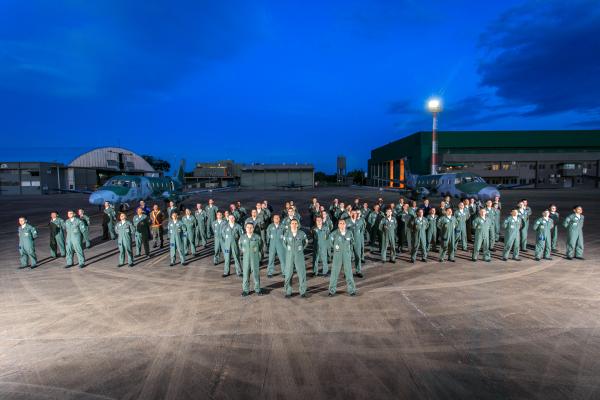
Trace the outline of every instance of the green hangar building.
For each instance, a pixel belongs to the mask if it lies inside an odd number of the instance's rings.
[[[544,188],[557,187],[600,187],[600,130],[550,130],[546,131],[437,131],[439,172],[471,172],[481,176],[490,184],[521,185]],[[431,173],[432,133],[420,131],[372,150],[368,166],[368,176],[371,184],[378,186],[403,187],[402,182],[407,172],[426,175]]]

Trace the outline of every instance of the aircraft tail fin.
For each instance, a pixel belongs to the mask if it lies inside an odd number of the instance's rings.
[[[185,159],[180,160],[180,164],[177,173],[175,177],[180,183],[183,183],[184,181],[184,173],[185,163]]]

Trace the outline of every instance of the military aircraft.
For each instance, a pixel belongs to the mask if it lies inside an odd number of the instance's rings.
[[[297,185],[293,180],[290,184],[284,185],[275,185],[275,187],[285,190],[289,189],[292,190],[296,189],[301,190],[306,187],[312,187],[312,185]]]
[[[482,201],[493,200],[497,196],[501,196],[497,186],[488,184],[481,176],[470,172],[455,172],[425,175],[418,175],[407,172],[405,180],[389,179],[379,179],[380,181],[397,183],[406,185],[407,189],[396,189],[393,191],[409,192],[413,198],[418,199],[426,197],[437,196],[443,197],[448,196],[456,198],[474,198]]]
[[[206,189],[183,192],[184,162],[182,161],[175,177],[152,177],[129,175],[119,175],[111,177],[105,184],[94,191],[66,190],[64,191],[90,194],[89,199],[89,204],[102,206],[106,200],[118,208],[128,209],[131,204],[135,204],[141,200],[159,200],[179,202],[194,194],[201,193],[207,193],[228,190],[233,188],[224,188]]]

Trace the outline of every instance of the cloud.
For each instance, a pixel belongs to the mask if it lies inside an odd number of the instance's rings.
[[[79,98],[132,95],[138,93],[162,92],[191,73],[203,69],[209,64],[234,57],[261,34],[261,18],[255,7],[251,8],[241,1],[214,2],[208,1],[131,1],[109,0],[98,2],[76,2],[69,0],[46,1],[38,0],[30,2],[7,1],[0,8],[0,89],[28,94]]]
[[[512,104],[532,106],[526,114],[539,116],[571,111],[586,113],[599,108],[597,94],[600,90],[600,9],[600,4],[597,0],[550,1],[531,1],[521,6],[510,9],[495,21],[481,37],[480,44],[483,54],[478,67],[482,86],[494,89],[497,96]]]

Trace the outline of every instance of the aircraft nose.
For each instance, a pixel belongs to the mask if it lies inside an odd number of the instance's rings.
[[[483,201],[490,200],[494,200],[495,197],[500,195],[499,191],[494,187],[490,186],[487,186],[479,191],[478,196],[480,200],[485,200]]]
[[[91,194],[89,200],[90,204],[95,205],[100,205],[104,204],[105,201],[114,202],[114,200],[111,192],[104,190],[100,190],[102,191],[97,191]]]
[[[89,201],[90,204],[95,205],[100,205],[104,203],[104,199],[102,198],[98,192],[93,192],[95,193],[90,194]]]

